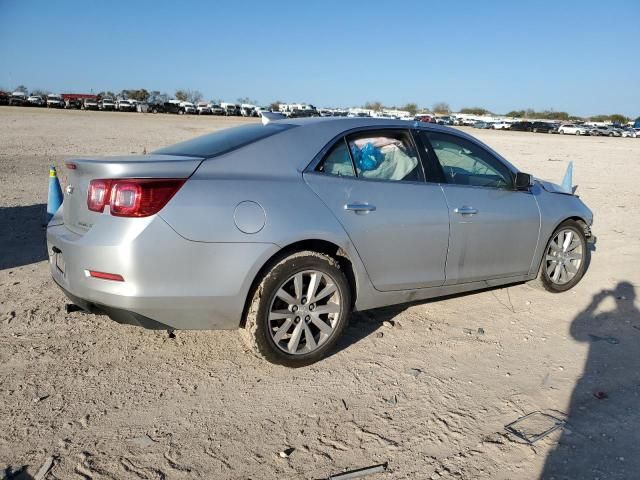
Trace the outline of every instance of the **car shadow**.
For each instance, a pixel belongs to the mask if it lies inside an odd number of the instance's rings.
[[[45,221],[46,209],[46,204],[35,204],[27,206],[0,207],[0,245],[0,270],[18,267],[42,261],[47,258],[46,241],[46,229],[43,225]]]
[[[637,478],[640,467],[640,410],[638,404],[640,393],[640,311],[635,307],[636,294],[634,286],[628,282],[620,282],[614,290],[604,290],[593,296],[590,305],[573,320],[570,331],[574,340],[587,343],[589,348],[584,370],[573,391],[567,415],[567,424],[558,443],[547,457],[540,480],[551,480],[593,478],[620,479]]]

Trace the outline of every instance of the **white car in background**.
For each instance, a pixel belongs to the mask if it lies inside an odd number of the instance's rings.
[[[182,101],[180,104],[181,109],[179,113],[184,114],[196,114],[197,112],[195,105],[191,102],[186,101]]]
[[[201,115],[211,115],[212,111],[208,103],[204,102],[199,102],[196,108],[198,114]]]
[[[56,94],[49,94],[46,98],[47,107],[50,108],[64,108],[65,103],[63,99],[60,95]]]
[[[213,115],[225,115],[225,111],[223,107],[218,104],[214,104],[212,103],[208,105]]]
[[[621,132],[621,137],[626,138],[640,138],[640,131],[637,131],[632,128],[624,128],[626,129],[621,129],[620,134]]]
[[[501,121],[497,121],[492,124],[492,128],[496,130],[506,130],[510,129],[511,123],[512,122]]]
[[[585,135],[589,135],[589,128],[585,127],[581,125],[571,124],[563,124],[558,129],[558,133],[561,134]]]

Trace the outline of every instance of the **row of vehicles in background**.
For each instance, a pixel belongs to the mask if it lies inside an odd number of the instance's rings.
[[[589,125],[581,123],[568,123],[536,121],[490,121],[478,120],[471,124],[474,128],[485,129],[506,130],[539,133],[546,133],[566,135],[624,137],[631,138],[640,138],[640,128],[634,128],[630,126],[613,125]]]

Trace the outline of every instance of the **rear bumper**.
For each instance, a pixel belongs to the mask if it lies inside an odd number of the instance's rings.
[[[149,217],[126,222],[99,222],[85,235],[78,235],[62,225],[50,225],[47,229],[47,241],[50,269],[53,279],[73,302],[85,310],[104,313],[116,321],[151,328],[192,329],[236,329],[241,321],[245,300],[254,277],[266,260],[278,250],[277,245],[261,243],[209,243],[189,241],[180,236],[159,217]],[[94,278],[89,275],[88,270],[119,274],[124,278],[123,282]],[[64,258],[64,273],[57,267],[54,246]]]

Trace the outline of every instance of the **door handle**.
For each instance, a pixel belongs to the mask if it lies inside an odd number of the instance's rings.
[[[458,208],[454,209],[454,212],[463,215],[473,215],[478,213],[478,210],[472,207],[467,206],[463,206]]]
[[[353,211],[356,213],[368,213],[376,210],[376,206],[364,203],[358,203],[356,204],[345,204],[344,207],[345,210]]]

